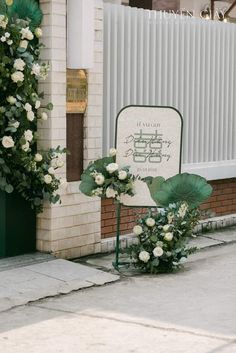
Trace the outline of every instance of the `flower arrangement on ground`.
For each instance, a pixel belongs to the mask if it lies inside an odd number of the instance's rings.
[[[55,175],[56,170],[64,165],[62,155],[66,150],[59,148],[46,150],[39,153],[37,149],[37,123],[43,123],[48,117],[47,111],[53,108],[51,103],[43,104],[43,93],[38,91],[38,81],[46,78],[48,71],[48,65],[40,61],[40,52],[42,45],[37,41],[42,35],[40,24],[42,20],[42,14],[36,0],[0,0],[0,71],[1,79],[0,102],[0,190],[10,193],[15,190],[24,198],[30,202],[37,212],[41,212],[43,208],[43,201],[47,200],[55,204],[60,198],[56,193],[60,185],[60,181]]]
[[[121,167],[116,162],[116,151],[113,147],[110,151],[110,156],[102,158],[90,163],[87,168],[82,175],[81,179],[80,190],[83,193],[88,196],[97,196],[101,198],[111,198],[120,201],[120,197],[125,194],[132,196],[134,195],[134,177],[129,171],[129,166]]]
[[[198,208],[200,204],[210,197],[213,188],[207,183],[205,179],[197,175],[191,175],[184,172],[166,180],[162,177],[152,178],[145,178],[149,187],[152,198],[157,204],[157,208],[156,212],[149,212],[149,214],[141,218],[133,230],[138,239],[138,244],[134,244],[127,248],[125,252],[129,254],[132,264],[143,271],[151,273],[157,273],[170,272],[180,268],[186,260],[189,255],[195,252],[197,248],[188,246],[188,241],[200,219],[201,214]]]

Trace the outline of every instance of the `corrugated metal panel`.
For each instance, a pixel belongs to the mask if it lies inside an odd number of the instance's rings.
[[[212,162],[224,162],[225,169],[229,160],[229,170],[228,177],[236,175],[236,146],[235,142],[236,128],[236,72],[235,68],[236,62],[236,25],[171,15],[158,12],[108,4],[104,4],[104,139],[104,154],[114,143],[115,119],[120,109],[129,104],[154,105],[164,105],[176,107],[183,115],[184,121],[183,161],[185,170],[195,169],[200,166],[201,171],[205,168],[207,177],[207,166]],[[221,168],[215,164],[216,179],[221,177]]]

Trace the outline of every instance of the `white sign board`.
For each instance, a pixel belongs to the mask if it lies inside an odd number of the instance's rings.
[[[149,176],[161,176],[166,179],[180,173],[181,159],[182,133],[182,128],[183,124],[181,115],[176,109],[169,107],[127,106],[118,114],[116,126],[116,135],[117,163],[121,166],[130,166],[131,173],[136,176],[138,175],[142,178]],[[121,201],[125,206],[141,206],[152,207],[156,205],[152,199],[148,188],[145,182],[141,181],[135,181],[135,196],[132,197],[128,196],[123,197]]]

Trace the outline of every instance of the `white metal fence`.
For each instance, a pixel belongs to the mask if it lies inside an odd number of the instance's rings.
[[[105,153],[114,143],[115,119],[119,110],[123,107],[130,104],[157,105],[172,106],[176,108],[182,113],[184,120],[184,128],[183,169],[201,174],[209,179],[218,179],[236,176],[236,45],[236,25],[209,21],[204,21],[200,19],[163,14],[159,12],[108,4],[104,4],[104,149]]]

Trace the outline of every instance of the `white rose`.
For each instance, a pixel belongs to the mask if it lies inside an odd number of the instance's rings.
[[[35,103],[35,108],[38,109],[40,108],[41,104],[41,103],[38,99]]]
[[[28,103],[27,102],[24,106],[24,109],[28,112],[32,110],[32,106]]]
[[[141,251],[139,254],[139,258],[142,262],[146,263],[148,262],[150,258],[150,254],[146,251]]]
[[[119,171],[119,172],[118,176],[119,180],[125,180],[127,177],[127,172],[123,170]]]
[[[6,42],[6,38],[7,37],[3,36],[0,38],[1,42]]]
[[[9,38],[10,37],[10,33],[9,32],[5,32],[5,38]]]
[[[42,33],[42,29],[38,27],[38,28],[35,29],[34,33],[37,38],[38,38],[42,37],[43,31]]]
[[[22,36],[21,35],[21,39],[25,39],[25,38],[29,40],[32,40],[34,37],[33,33],[30,31],[29,27],[25,27],[27,28],[22,28],[20,32]]]
[[[25,140],[31,142],[33,139],[33,134],[31,130],[26,130],[24,133]]]
[[[163,231],[165,232],[169,232],[168,231],[170,227],[169,225],[164,225],[163,227]]]
[[[165,234],[164,239],[167,241],[171,241],[173,238],[173,233],[169,232]]]
[[[0,15],[0,27],[4,29],[6,29],[6,27],[8,23],[8,18],[3,15]]]
[[[104,176],[101,174],[97,174],[95,178],[95,181],[97,185],[103,185],[105,180]]]
[[[37,63],[35,64],[33,64],[31,72],[31,74],[34,74],[36,76],[40,76],[41,70],[41,66]]]
[[[133,232],[135,235],[141,235],[143,233],[143,229],[140,225],[136,225],[135,227],[134,225]]]
[[[56,162],[56,167],[60,168],[64,166],[64,161],[60,159],[59,158]]]
[[[37,153],[38,154],[35,154],[34,160],[37,162],[41,162],[43,158],[41,154]]]
[[[34,112],[32,111],[28,111],[27,114],[27,118],[29,121],[33,121],[35,117]]]
[[[117,152],[115,148],[111,148],[109,151],[109,154],[111,157],[116,156]]]
[[[156,257],[161,257],[162,256],[164,252],[162,248],[160,246],[156,246],[158,247],[155,247],[153,251],[153,255]]]
[[[7,100],[8,103],[12,104],[12,105],[16,103],[17,99],[16,101],[16,98],[12,96],[8,96],[6,100]]]
[[[106,170],[111,174],[118,170],[119,167],[117,163],[111,163],[107,165]]]
[[[42,120],[46,121],[48,118],[48,116],[46,112],[42,112],[41,117]]]
[[[2,140],[2,144],[4,148],[10,148],[14,147],[14,141],[11,136],[4,136]]]
[[[11,40],[7,40],[7,44],[10,45],[14,44],[13,43],[13,41]]]
[[[19,82],[23,82],[24,80],[24,75],[21,71],[18,71],[14,72],[11,76],[12,81],[16,83]]]
[[[19,43],[20,48],[27,49],[28,45],[28,41],[27,40],[24,40],[20,41],[20,45]]]
[[[155,220],[152,218],[147,218],[146,221],[146,225],[149,227],[154,227],[155,223]]]
[[[51,167],[48,169],[48,173],[52,175],[56,174],[55,173],[55,171],[53,167]]]
[[[50,184],[52,182],[52,178],[51,175],[48,174],[44,176],[44,181],[46,184]]]
[[[16,121],[15,122],[10,124],[11,126],[17,129],[20,125],[20,122]]]
[[[14,67],[16,70],[23,71],[26,64],[25,63],[21,58],[19,58],[15,60],[14,63]]]
[[[118,192],[113,189],[109,187],[108,187],[106,191],[106,197],[109,198],[115,198],[117,194],[117,193]]]
[[[26,142],[25,144],[21,146],[22,150],[25,152],[27,152],[28,151],[30,146],[29,143],[30,142]]]

